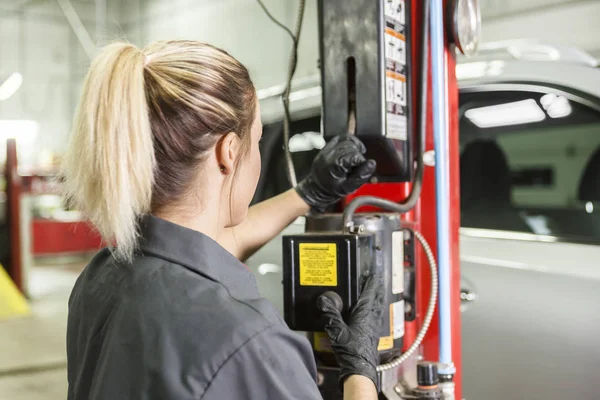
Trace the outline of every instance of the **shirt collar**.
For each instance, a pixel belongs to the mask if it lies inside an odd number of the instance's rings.
[[[258,298],[259,294],[255,277],[240,261],[211,238],[201,233],[153,216],[148,215],[143,218],[140,224],[140,249],[142,253],[158,257],[183,266],[212,280],[223,284],[234,298],[243,299]]]

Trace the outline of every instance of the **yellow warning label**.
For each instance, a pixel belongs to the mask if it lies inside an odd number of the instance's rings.
[[[326,333],[322,332],[315,332],[313,335],[313,345],[315,350],[321,352],[332,352],[331,344],[329,339]]]
[[[305,286],[337,286],[337,245],[334,243],[299,243],[299,250],[300,285]]]
[[[385,337],[380,338],[377,350],[379,351],[388,350],[392,349],[393,347],[394,342],[393,337],[389,336]]]
[[[381,337],[378,344],[378,351],[389,350],[393,348],[394,344],[393,332],[393,328],[394,324],[393,323],[394,319],[393,308],[393,304],[390,304],[389,310],[390,314],[390,335],[385,337]]]

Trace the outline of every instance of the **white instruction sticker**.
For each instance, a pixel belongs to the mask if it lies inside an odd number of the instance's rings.
[[[393,320],[393,336],[394,340],[398,339],[404,336],[404,302],[403,300],[392,304],[394,317]]]
[[[405,1],[401,0],[386,0],[385,5],[385,28],[384,32],[385,44],[386,96],[386,134],[389,138],[406,141],[407,139],[408,124],[407,115],[408,111],[407,106],[407,71],[406,18]]]
[[[405,24],[405,0],[386,0],[385,5],[385,15],[390,19],[396,21],[401,24]]]
[[[398,294],[403,293],[404,289],[404,231],[397,231],[392,233],[392,294]]]
[[[401,140],[406,140],[407,136],[407,121],[405,116],[401,116],[388,114],[387,118],[387,135],[389,138]]]

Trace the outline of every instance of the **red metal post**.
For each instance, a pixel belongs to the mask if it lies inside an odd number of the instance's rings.
[[[7,221],[9,228],[9,237],[10,249],[9,264],[5,266],[8,273],[20,291],[24,290],[22,257],[21,252],[20,202],[21,192],[21,186],[20,177],[18,173],[18,168],[17,147],[15,139],[7,139],[7,146],[6,168],[5,172],[7,201]]]
[[[460,259],[460,160],[459,133],[459,91],[455,72],[456,62],[456,55],[454,46],[447,46],[445,51],[447,92],[448,100],[448,119],[450,166],[450,235],[452,247],[451,252],[451,281],[452,295],[451,300],[452,308],[451,312],[452,328],[452,355],[457,371],[455,376],[456,388],[456,399],[462,399],[462,369],[460,293],[461,288]],[[448,43],[448,37],[445,42]]]
[[[450,225],[451,251],[450,256],[451,280],[452,355],[454,364],[456,368],[455,383],[455,399],[462,399],[462,369],[461,346],[460,301],[460,254],[459,250],[460,208],[459,155],[458,106],[458,88],[455,73],[455,63],[454,48],[448,42],[446,37],[446,77],[448,101],[447,106],[450,161],[450,210],[451,218]],[[437,257],[435,186],[435,177],[434,168],[428,166],[425,170],[421,200],[417,216],[421,231],[428,241]],[[439,323],[436,311],[433,323],[423,343],[424,358],[431,360],[437,360],[439,351]],[[419,268],[417,272],[418,290],[418,301],[421,306],[419,318],[422,319],[424,310],[423,305],[427,304],[429,293],[429,284],[430,274],[426,268]],[[431,113],[428,117],[427,150],[434,150],[432,119]],[[427,261],[421,254],[420,265]],[[413,6],[420,1],[412,0]],[[431,98],[431,92],[427,95]]]
[[[455,67],[454,50],[448,43],[446,50],[448,107],[449,123],[450,179],[451,197],[450,201],[451,213],[451,241],[452,245],[450,265],[452,272],[452,346],[453,360],[457,371],[455,377],[455,399],[462,399],[462,378],[460,322],[460,269],[459,246],[460,210],[458,116],[458,88],[454,72]],[[421,199],[413,211],[405,216],[405,219],[416,223],[416,228],[426,237],[437,258],[435,183],[434,167],[425,167]],[[430,282],[431,278],[425,254],[420,247],[417,253],[417,274],[416,279],[417,301],[417,324],[407,324],[406,328],[405,347],[410,346],[415,337],[415,333],[422,324],[431,291]],[[417,132],[418,127],[419,93],[418,83],[420,78],[419,63],[422,22],[421,18],[422,8],[419,0],[411,0],[412,75],[413,105],[413,132]],[[345,199],[342,205],[347,205],[353,198],[363,195],[371,195],[398,201],[404,200],[410,191],[410,184],[401,183],[391,184],[366,184],[359,191]],[[435,361],[439,358],[439,324],[437,311],[422,346],[425,359]],[[431,80],[431,72],[429,78],[427,127],[426,150],[434,150]],[[364,207],[359,211],[372,211],[374,207]]]

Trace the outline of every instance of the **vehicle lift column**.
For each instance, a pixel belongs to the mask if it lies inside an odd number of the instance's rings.
[[[440,398],[433,391],[421,390],[428,383],[439,383],[446,399],[462,399],[460,347],[459,195],[458,92],[454,71],[455,63],[454,48],[444,36],[441,0],[318,0],[322,89],[322,127],[326,138],[342,133],[354,134],[365,143],[368,157],[378,161],[377,171],[371,182],[326,214],[307,217],[306,234],[284,237],[284,311],[286,321],[291,329],[307,332],[319,364],[319,384],[325,399],[339,399],[335,363],[323,331],[324,322],[315,308],[316,299],[323,294],[337,297],[346,316],[359,296],[361,277],[373,271],[384,274],[387,308],[379,343],[381,398]],[[430,294],[437,294],[438,273],[427,267],[438,260],[442,308],[432,307]],[[421,359],[435,362],[417,365]],[[424,158],[436,159],[425,166]],[[434,154],[434,120],[436,150]]]

